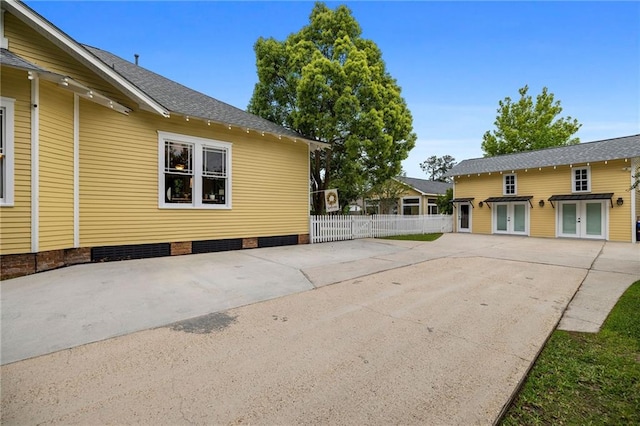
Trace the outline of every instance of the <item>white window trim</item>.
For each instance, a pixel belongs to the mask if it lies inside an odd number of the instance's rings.
[[[583,167],[577,167],[571,168],[571,192],[574,193],[587,193],[591,192],[591,177],[590,166],[585,166]],[[577,170],[587,170],[587,190],[576,190],[576,185],[575,187],[576,181],[575,174]]]
[[[434,215],[440,214],[439,213],[439,208],[437,202],[437,198],[427,198],[427,210],[426,214],[430,215],[431,213],[430,214],[431,207],[435,207],[437,213],[434,213]],[[435,200],[433,201],[435,202],[430,202],[431,199]]]
[[[4,171],[5,175],[3,196],[0,200],[0,206],[6,207],[10,207],[14,206],[14,162],[15,156],[14,145],[15,105],[15,99],[3,97],[0,97],[0,106],[5,109],[4,136]]]
[[[517,195],[518,191],[517,190],[517,175],[515,174],[507,174],[503,175],[503,195]],[[508,176],[513,176],[514,180],[514,185],[513,183],[514,188],[514,192],[512,193],[507,193],[507,177],[510,177]]]
[[[164,209],[197,209],[228,210],[232,209],[232,144],[227,142],[161,131],[158,131],[158,207]],[[194,161],[193,165],[194,175],[194,183],[192,203],[188,204],[184,203],[166,203],[164,186],[165,178],[165,141],[181,142],[182,143],[194,145]],[[201,197],[202,157],[202,147],[208,147],[226,150],[226,172],[225,204],[208,204],[202,203]]]
[[[422,215],[422,206],[421,197],[417,196],[407,196],[409,197],[404,197],[402,198],[401,209],[401,214],[404,215],[405,200],[410,199],[417,199],[419,203],[412,204],[408,204],[408,206],[418,206],[419,210],[418,215]]]

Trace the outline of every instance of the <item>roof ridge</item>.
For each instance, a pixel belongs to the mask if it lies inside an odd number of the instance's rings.
[[[123,78],[130,82],[130,83],[141,91],[144,92],[156,102],[161,105],[166,109],[171,110],[155,97],[146,92],[146,91],[130,79],[121,73],[115,66],[115,64],[110,64],[105,61],[101,58],[94,54],[91,49],[99,50],[108,54],[116,57],[121,60],[126,61],[122,58],[108,51],[98,47],[88,45],[84,43],[78,42],[78,44],[98,60],[106,65]],[[149,72],[153,72],[145,68],[145,70]],[[158,73],[153,73],[155,74],[161,77]]]
[[[581,143],[573,145],[549,148],[495,156],[464,160],[452,168],[445,176],[452,176],[509,170],[523,169],[552,166],[589,163],[626,158],[640,157],[640,134],[623,136]]]
[[[147,94],[168,110],[179,115],[187,115],[183,112],[174,110],[153,96],[144,88],[136,84],[126,75],[114,68],[106,61],[96,55],[90,50],[98,51],[107,56],[110,56],[122,62],[121,66],[125,66],[132,70],[138,68],[145,72],[150,74],[155,78],[169,83],[175,87],[192,94],[196,94],[205,98],[225,109],[234,111],[236,113],[245,114],[251,116],[253,120],[258,120],[266,124],[273,126],[277,126],[288,132],[294,133],[303,139],[308,139],[294,130],[286,127],[279,123],[275,123],[260,116],[247,111],[194,89],[151,70],[143,66],[139,65],[109,51],[101,48],[81,43],[81,46],[98,58],[103,63],[111,68],[124,78]],[[231,122],[226,123],[242,127],[243,125]],[[205,117],[199,117],[204,119]],[[127,72],[127,70],[122,71]],[[223,120],[218,121],[223,122]]]
[[[635,134],[611,138],[585,142],[580,142],[576,144],[569,145],[555,146],[537,149],[518,152],[503,154],[496,155],[487,157],[478,157],[462,160],[463,161],[478,160],[482,160],[490,158],[503,157],[526,154],[526,153],[547,151],[557,149],[564,149],[577,146],[581,146],[598,143],[604,142],[608,142],[616,140],[621,139],[636,137],[640,137],[640,132],[639,134]]]
[[[231,104],[194,89],[184,84],[169,78],[150,69],[130,61],[108,50],[82,43],[81,44],[82,46],[101,51],[115,57],[131,66],[138,67],[162,79],[177,85],[191,92],[197,93],[210,99],[241,112],[253,115],[258,118],[268,121],[262,117],[258,116]],[[99,58],[97,58],[107,65],[111,67],[111,65]],[[131,81],[130,79],[120,73],[118,73],[128,80]],[[117,73],[118,69],[112,67]],[[276,124],[280,125],[277,123],[272,123]],[[132,82],[132,84],[136,84]]]

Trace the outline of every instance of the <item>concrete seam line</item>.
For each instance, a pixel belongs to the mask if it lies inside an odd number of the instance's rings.
[[[303,269],[299,269],[299,270],[312,287],[312,289],[316,289],[318,288],[315,284]]]
[[[502,261],[508,261],[512,262],[530,264],[550,266],[583,270],[585,270],[585,267],[566,265],[550,263],[538,262],[531,261],[527,260],[509,259],[478,255],[472,256],[459,256],[455,254],[444,256],[445,257],[457,259],[456,258],[462,259],[471,258],[480,258],[497,260]],[[592,270],[590,266],[587,270],[588,271]],[[607,270],[603,272],[608,272]]]

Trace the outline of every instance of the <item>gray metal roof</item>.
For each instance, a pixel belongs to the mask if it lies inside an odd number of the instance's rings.
[[[119,57],[107,51],[86,45],[82,46],[169,111],[176,114],[208,120],[228,125],[302,139],[307,139],[296,132],[196,91]]]
[[[463,160],[451,169],[445,176],[458,176],[468,174],[472,174],[516,170],[572,164],[580,164],[591,162],[640,157],[640,134],[635,135],[554,148],[483,158]]]
[[[410,186],[415,189],[424,194],[445,194],[447,189],[451,188],[452,184],[450,183],[434,181],[423,179],[414,178],[399,176],[396,179]]]
[[[29,71],[42,72],[47,72],[47,71],[32,63],[16,55],[4,48],[0,48],[0,63],[4,66],[21,69]]]

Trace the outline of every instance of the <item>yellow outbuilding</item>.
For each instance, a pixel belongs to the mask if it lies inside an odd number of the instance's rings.
[[[446,174],[454,179],[454,227],[457,232],[467,232],[483,234],[508,234],[555,238],[581,238],[617,241],[637,242],[640,217],[640,197],[637,189],[631,189],[640,164],[640,134],[574,145],[491,157],[463,160]]]

